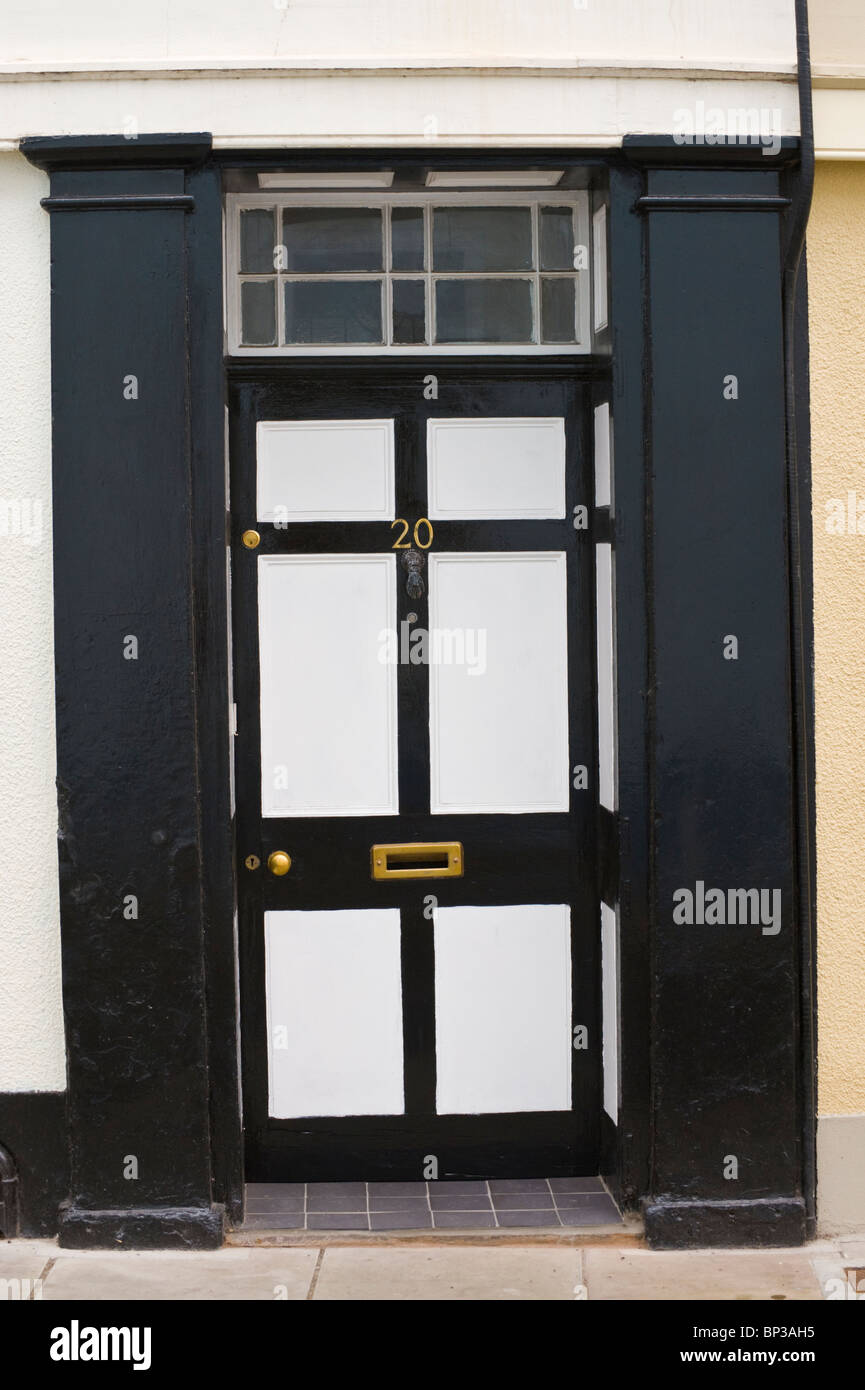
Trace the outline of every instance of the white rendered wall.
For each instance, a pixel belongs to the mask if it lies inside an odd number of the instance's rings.
[[[611,145],[627,133],[664,133],[675,129],[676,112],[697,107],[772,112],[773,131],[785,135],[797,132],[794,0],[727,0],[722,6],[686,0],[547,0],[540,6],[516,0],[250,0],[159,0],[129,9],[111,0],[5,0],[0,29],[0,141],[13,142],[26,135],[176,131],[211,131],[218,146],[367,145]]]
[[[172,62],[318,63],[331,68],[354,63],[474,63],[481,65],[626,61],[688,67],[722,63],[746,69],[771,69],[795,62],[793,0],[727,0],[721,5],[695,0],[547,0],[535,6],[520,0],[276,0],[153,0],[131,7],[109,0],[4,0],[0,53],[1,61],[39,68],[49,65],[133,62],[163,65]]]
[[[13,143],[27,135],[120,134],[209,131],[217,148],[254,147],[474,146],[491,148],[616,146],[627,133],[675,133],[678,113],[756,111],[768,112],[769,133],[798,133],[797,89],[792,79],[780,81],[609,76],[440,75],[402,73],[319,75],[129,77],[24,81],[0,74],[0,142]]]
[[[49,219],[38,203],[48,190],[48,178],[15,153],[0,154],[0,422],[0,675],[0,1092],[63,1089],[66,1084],[60,965],[53,659],[49,325]]]

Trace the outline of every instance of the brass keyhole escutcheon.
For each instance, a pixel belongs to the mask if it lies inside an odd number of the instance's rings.
[[[280,851],[274,851],[269,856],[267,862],[267,866],[270,872],[276,876],[283,876],[287,874],[291,867],[291,858],[286,852]]]
[[[258,547],[261,537],[257,530],[249,529],[242,533],[242,543],[248,549],[252,550]]]
[[[244,862],[247,869],[253,871],[260,867],[260,858],[254,854],[251,854],[246,857]]]

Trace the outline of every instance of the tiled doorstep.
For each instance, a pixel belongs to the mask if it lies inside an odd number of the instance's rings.
[[[269,1231],[384,1232],[439,1230],[546,1230],[607,1227],[622,1232],[625,1224],[600,1178],[469,1180],[414,1182],[275,1184],[248,1184],[246,1218],[240,1234]]]

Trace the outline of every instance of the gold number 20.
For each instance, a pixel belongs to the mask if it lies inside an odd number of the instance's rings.
[[[434,539],[434,532],[432,524],[425,516],[416,521],[413,530],[414,541],[418,548],[425,550],[429,549]],[[410,543],[404,539],[409,531],[409,523],[400,517],[391,523],[391,529],[399,525],[404,527],[392,548],[410,548]],[[421,541],[418,530],[425,526],[427,538],[425,542]]]

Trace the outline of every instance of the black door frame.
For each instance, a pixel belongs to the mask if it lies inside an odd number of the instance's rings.
[[[621,1100],[618,1129],[607,1127],[605,1171],[626,1208],[645,1202],[650,1238],[660,1244],[797,1242],[814,1227],[812,644],[809,632],[791,620],[790,585],[810,596],[807,418],[790,387],[785,441],[783,370],[806,381],[807,348],[803,277],[789,276],[779,234],[802,185],[798,140],[784,139],[777,157],[747,146],[683,148],[671,136],[627,137],[621,151],[523,150],[518,161],[537,169],[579,165],[598,200],[609,196],[610,330],[597,341],[601,362],[573,359],[574,371],[611,372],[614,418],[618,692],[619,811],[606,825],[608,901],[620,912]],[[62,1244],[214,1244],[221,1238],[223,1205],[234,1222],[242,1211],[241,1137],[237,1071],[226,558],[226,492],[223,468],[225,379],[221,301],[223,173],[267,168],[514,167],[514,151],[364,150],[213,152],[209,135],[38,137],[21,144],[28,159],[51,173],[54,534],[58,772],[62,797],[61,913],[69,1075],[71,1198],[60,1219]],[[658,702],[668,698],[685,652],[697,649],[658,631],[657,584],[673,595],[699,580],[702,558],[677,553],[679,530],[716,504],[729,469],[722,433],[702,427],[702,361],[678,357],[680,380],[654,418],[655,377],[680,349],[683,273],[701,267],[697,296],[732,349],[766,285],[785,298],[789,330],[750,323],[749,361],[771,377],[771,404],[740,443],[770,486],[746,518],[761,521],[774,575],[785,573],[787,601],[761,602],[760,619],[769,634],[784,634],[790,670],[759,690],[786,725],[796,687],[797,756],[772,754],[773,780],[762,785],[779,826],[776,853],[787,886],[799,872],[778,941],[773,987],[738,1038],[693,1029],[704,959],[669,928],[667,885],[700,877],[700,836],[673,845],[656,834],[682,813],[682,787],[658,746]],[[148,619],[160,667],[137,666],[138,686],[110,644],[132,626],[117,627],[118,577],[131,586],[128,612]],[[147,755],[148,705],[160,695],[179,715],[169,764]],[[715,452],[712,465],[682,472],[687,496],[653,486],[691,435]],[[94,776],[113,786],[130,748],[136,730],[138,814],[131,817],[121,789],[94,799]],[[724,1106],[690,1126],[680,1097],[703,1101],[698,1069],[717,1067]],[[742,1182],[726,1185],[715,1157],[731,1130],[751,1138]],[[730,998],[756,987],[751,954],[717,958]],[[718,298],[706,300],[729,244],[748,245],[741,276]],[[132,872],[150,916],[133,935],[116,917]],[[126,361],[149,392],[147,411],[130,408],[113,376]],[[658,1026],[658,998],[678,998],[691,1029],[684,1055],[675,1026]],[[730,883],[741,882],[743,830],[731,824],[720,855]],[[114,1152],[142,1152],[145,1181],[124,1184]],[[115,257],[121,216],[138,249],[136,257]],[[182,1076],[184,1105],[171,1115],[164,1098]],[[765,1058],[783,1058],[785,1084],[773,1087]],[[748,566],[755,549],[742,541],[733,564]],[[158,582],[168,573],[186,576],[176,593]],[[138,332],[157,310],[162,336]],[[801,535],[783,529],[793,509],[800,513]],[[761,833],[756,807],[749,810],[748,834]],[[122,731],[104,712],[126,710]],[[120,457],[136,459],[134,474],[117,465]],[[787,462],[787,497],[776,487]],[[758,672],[740,663],[740,682]],[[192,1021],[180,1038],[176,1019]]]
[[[300,358],[229,367],[229,435],[231,452],[235,687],[238,711],[236,758],[238,865],[252,852],[263,867],[270,852],[286,844],[294,860],[290,878],[274,880],[262,868],[241,871],[239,916],[243,1091],[250,1110],[245,1127],[245,1155],[257,1181],[371,1178],[417,1180],[429,1152],[439,1156],[439,1177],[583,1176],[598,1171],[601,1079],[600,1016],[600,923],[598,845],[594,547],[597,525],[577,530],[571,523],[575,506],[593,512],[591,408],[596,385],[592,363],[578,378],[572,359],[514,354],[503,357],[329,359],[326,371]],[[564,549],[568,555],[568,670],[572,761],[590,767],[586,791],[572,792],[566,816],[429,816],[426,677],[418,666],[400,669],[400,723],[422,756],[401,759],[400,804],[412,823],[353,817],[333,822],[261,820],[259,806],[258,662],[256,556],[291,551],[293,542],[307,549],[389,550],[394,537],[388,523],[306,523],[278,528],[255,520],[255,420],[281,414],[288,418],[397,414],[397,450],[404,450],[407,467],[397,478],[397,514],[412,517],[425,511],[426,477],[420,434],[409,434],[412,410],[418,419],[475,412],[479,400],[496,400],[491,413],[532,414],[540,390],[551,396],[542,413],[563,413],[568,423],[567,507],[562,522],[436,522],[433,549]],[[423,925],[419,892],[434,891],[443,902],[466,900],[484,903],[570,901],[572,909],[572,1021],[586,1027],[589,1046],[572,1052],[572,1099],[568,1112],[465,1116],[436,1116],[431,934]],[[281,905],[311,908],[393,906],[401,908],[405,1034],[406,1115],[274,1121],[267,1115],[267,1040],[264,1028],[262,912]],[[465,843],[467,883],[379,885],[369,880],[369,844],[407,836],[425,841],[451,836]],[[262,544],[251,553],[240,540],[248,526],[259,527]],[[399,604],[417,610],[425,627],[425,597]],[[423,398],[430,372],[435,374],[437,397]],[[515,389],[531,386],[525,404],[514,406]],[[346,877],[340,870],[343,860],[356,866]],[[545,867],[556,845],[552,877]]]

